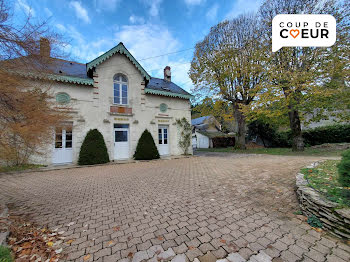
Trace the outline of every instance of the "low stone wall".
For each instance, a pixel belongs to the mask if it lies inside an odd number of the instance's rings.
[[[314,215],[319,218],[323,225],[325,229],[329,230],[329,234],[330,233],[342,238],[350,239],[350,208],[340,208],[337,203],[328,200],[317,191],[308,185],[310,184],[306,179],[302,173],[298,173],[296,177],[296,190],[299,201],[299,204],[304,215],[309,216]],[[317,166],[317,162],[312,165],[306,168],[313,168]]]

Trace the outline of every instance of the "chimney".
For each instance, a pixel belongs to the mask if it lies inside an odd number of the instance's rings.
[[[168,66],[167,65],[164,69],[164,80],[167,81],[171,82],[171,68]]]
[[[51,49],[49,40],[46,38],[40,38],[40,55],[43,57],[50,57],[50,55]]]

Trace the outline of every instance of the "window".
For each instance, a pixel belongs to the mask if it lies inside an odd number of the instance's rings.
[[[113,83],[114,81],[113,100],[114,104],[118,104],[127,105],[128,103],[128,82],[127,77],[121,74],[118,74],[114,76]]]

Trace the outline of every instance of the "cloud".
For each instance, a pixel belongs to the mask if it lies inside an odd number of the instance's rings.
[[[188,72],[191,64],[189,63],[190,57],[185,57],[191,54],[190,52],[183,52],[175,54],[169,54],[180,50],[182,46],[179,40],[174,37],[168,28],[162,25],[148,23],[141,25],[133,25],[123,26],[115,33],[115,43],[123,42],[126,47],[134,56],[150,75],[156,77],[163,78],[163,70],[166,65],[169,65],[172,69],[172,81],[177,84],[181,84],[185,83],[184,87],[188,90],[190,90],[191,82],[188,76]],[[144,59],[145,58],[151,58],[149,59]]]
[[[62,32],[66,32],[66,27],[64,25],[60,24],[56,24],[56,26],[55,24],[56,28]]]
[[[80,2],[76,1],[71,1],[69,5],[69,6],[75,10],[75,13],[78,18],[82,20],[86,23],[90,23],[90,18],[89,18],[87,10],[82,6]]]
[[[199,5],[205,2],[205,0],[184,0],[186,5],[189,6]]]
[[[208,10],[206,14],[206,18],[211,21],[215,20],[217,18],[217,14],[219,6],[217,3],[215,4]]]
[[[94,3],[95,7],[98,12],[103,11],[108,11],[112,12],[115,11],[120,2],[120,0],[95,0]]]
[[[33,16],[35,16],[35,12],[33,8],[27,4],[26,0],[17,0],[16,4],[15,2],[15,7],[17,10],[21,10],[24,11],[27,16],[35,17]]]
[[[144,24],[145,22],[144,18],[139,16],[133,15],[132,14],[129,18],[130,23],[135,24]]]
[[[262,0],[236,0],[233,5],[231,9],[227,14],[225,18],[226,19],[231,19],[238,16],[238,15],[249,12],[257,12],[262,2]]]
[[[45,7],[44,10],[44,11],[48,17],[51,17],[53,14],[50,9],[49,9]]]
[[[150,16],[155,17],[159,15],[160,5],[161,4],[163,0],[145,0],[141,1],[148,7],[149,7],[149,12]]]

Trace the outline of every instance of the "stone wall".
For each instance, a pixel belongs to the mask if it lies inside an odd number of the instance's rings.
[[[317,191],[311,187],[310,187],[308,182],[304,176],[304,174],[298,173],[296,177],[296,190],[299,201],[299,204],[304,215],[309,216],[314,215],[319,218],[322,223],[323,223],[324,229],[330,230],[328,232],[342,238],[350,239],[350,208],[340,208],[337,203],[328,200]],[[306,168],[313,168],[318,165],[315,162],[312,166]]]

